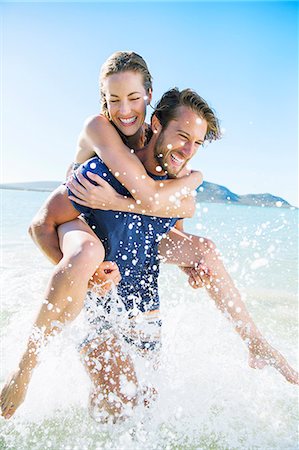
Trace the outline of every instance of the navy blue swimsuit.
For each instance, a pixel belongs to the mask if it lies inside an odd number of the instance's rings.
[[[118,286],[118,291],[128,311],[135,306],[142,312],[159,309],[158,282],[159,267],[158,246],[163,234],[168,232],[178,219],[174,218],[161,218],[142,215],[129,212],[105,211],[97,209],[93,209],[72,202],[75,208],[84,215],[86,221],[103,243],[105,250],[105,260],[117,262],[122,278]],[[119,194],[131,197],[130,193],[111,173],[108,168],[100,159],[96,157],[81,165],[79,170],[88,180],[87,171],[93,172],[105,179]],[[152,178],[158,180],[168,178],[165,176],[158,176],[148,173]],[[94,185],[96,183],[89,179]]]

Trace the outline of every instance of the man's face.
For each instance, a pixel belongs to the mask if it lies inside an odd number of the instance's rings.
[[[189,160],[194,156],[198,149],[203,144],[207,130],[207,124],[206,120],[201,118],[189,108],[185,106],[182,106],[178,108],[176,119],[169,122],[166,128],[159,134],[155,147],[155,157],[163,169],[167,172],[170,177],[176,177]]]

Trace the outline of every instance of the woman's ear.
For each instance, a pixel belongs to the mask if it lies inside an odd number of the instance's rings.
[[[149,88],[147,96],[147,103],[149,106],[152,100],[152,90],[153,89]]]
[[[151,123],[151,127],[154,134],[161,132],[162,128],[162,127],[159,120],[158,119],[155,114],[152,116]]]

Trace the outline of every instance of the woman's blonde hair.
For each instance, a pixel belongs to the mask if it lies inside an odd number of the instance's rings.
[[[109,119],[108,109],[107,104],[106,96],[103,84],[105,79],[110,75],[118,73],[127,71],[131,71],[136,72],[141,74],[143,78],[143,84],[145,89],[148,94],[152,88],[152,77],[150,73],[147,65],[145,61],[141,56],[136,53],[132,51],[117,51],[110,56],[101,67],[99,83],[100,87],[101,105],[101,112]]]

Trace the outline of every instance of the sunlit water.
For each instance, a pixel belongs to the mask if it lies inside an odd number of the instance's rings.
[[[203,290],[193,291],[187,284],[185,276],[177,268],[162,266],[160,284],[163,322],[163,345],[160,368],[156,382],[160,396],[150,411],[139,406],[127,424],[104,426],[95,422],[88,416],[87,403],[89,391],[89,380],[79,360],[76,346],[84,330],[80,317],[47,348],[42,361],[35,372],[25,401],[11,421],[0,420],[0,449],[62,449],[66,450],[103,449],[298,449],[297,422],[297,388],[289,384],[271,367],[260,371],[250,369],[247,363],[247,350],[242,341]],[[297,292],[298,246],[297,211],[278,208],[261,208],[204,204],[197,209],[197,217],[186,223],[186,229],[193,233],[212,238],[221,251],[226,265],[242,293],[247,306],[257,324],[270,343],[282,352],[294,367],[297,362]],[[16,365],[27,338],[52,267],[32,243],[27,234],[27,228],[30,220],[47,194],[30,192],[1,191],[3,197],[1,335],[1,384]]]

